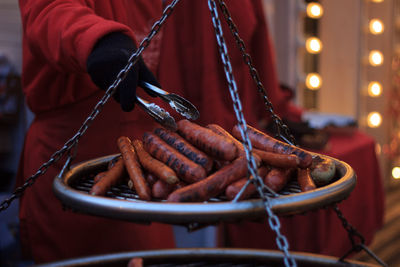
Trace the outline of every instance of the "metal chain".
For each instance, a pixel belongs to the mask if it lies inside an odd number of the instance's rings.
[[[170,15],[172,13],[175,6],[180,0],[175,0],[165,8],[160,19],[154,23],[149,34],[141,42],[136,52],[131,55],[126,65],[118,74],[114,82],[106,91],[104,95],[91,112],[75,135],[71,139],[66,142],[62,148],[54,153],[47,162],[40,166],[37,172],[26,180],[23,185],[15,189],[15,190],[10,197],[1,202],[0,207],[0,212],[1,212],[9,207],[13,200],[20,197],[28,187],[32,186],[38,177],[44,174],[50,166],[59,161],[64,154],[71,151],[71,149],[77,145],[80,139],[89,127],[92,122],[101,111],[105,104],[114,93],[119,84],[124,80],[131,68],[135,65],[144,49],[149,45],[152,39],[160,30],[165,21]]]
[[[353,252],[360,252],[361,250],[365,250],[367,254],[374,258],[377,262],[383,266],[387,266],[380,258],[365,246],[365,238],[347,221],[343,214],[340,210],[336,203],[333,207],[333,209],[342,223],[344,229],[348,232],[348,236],[351,242],[352,246],[353,247],[338,260],[343,261],[344,261],[345,258]],[[360,240],[357,244],[356,239]]]
[[[296,141],[286,124],[284,124],[282,120],[274,111],[272,103],[270,102],[265,89],[260,79],[257,71],[253,64],[251,57],[246,51],[246,47],[245,44],[239,35],[237,27],[233,21],[229,11],[226,5],[223,0],[218,0],[219,6],[229,27],[239,49],[242,53],[243,59],[245,63],[248,67],[251,76],[254,81],[259,93],[263,99],[266,108],[271,115],[271,117],[276,126],[277,130],[277,135],[289,144],[296,145]]]
[[[280,232],[280,223],[278,218],[272,211],[270,200],[268,196],[262,192],[262,187],[263,183],[257,172],[257,167],[253,156],[252,155],[252,146],[247,133],[247,125],[243,114],[241,102],[239,98],[236,83],[232,72],[232,68],[229,57],[226,44],[224,38],[220,19],[219,19],[217,10],[215,0],[208,0],[208,5],[211,13],[212,21],[214,27],[218,45],[229,89],[233,103],[234,110],[238,121],[238,125],[244,145],[249,171],[258,184],[257,188],[260,194],[263,199],[268,216],[268,219],[271,229],[275,231],[277,235],[276,242],[279,248],[284,254],[284,260],[285,266],[297,266],[297,265],[294,259],[290,254],[288,249],[289,247],[287,240]]]
[[[333,209],[342,223],[343,226],[348,233],[349,237],[350,240],[353,246],[356,244],[355,238],[358,238],[361,243],[364,244],[365,242],[365,238],[346,220],[343,214],[339,209],[337,205],[335,205],[334,204]]]
[[[218,0],[219,6],[222,12],[234,38],[239,49],[242,53],[243,58],[245,63],[249,67],[249,71],[257,87],[259,92],[263,98],[266,107],[268,111],[269,111],[278,131],[278,135],[287,142],[295,145],[296,143],[295,139],[290,132],[289,128],[283,122],[274,112],[272,104],[269,100],[266,93],[265,89],[262,84],[258,75],[257,71],[253,65],[251,57],[246,51],[245,45],[243,41],[240,37],[237,28],[232,19],[229,11],[223,0]],[[337,215],[341,221],[343,226],[348,233],[349,238],[352,244],[353,248],[350,252],[355,251],[360,251],[362,248],[378,262],[383,266],[386,266],[379,258],[364,245],[365,241],[364,237],[347,221],[337,206],[335,204],[334,209]],[[355,238],[359,239],[361,243],[356,244]],[[284,132],[285,136],[281,136],[281,130]],[[349,254],[347,254],[341,258],[341,260],[345,258]],[[286,136],[290,139],[288,140],[284,137]]]

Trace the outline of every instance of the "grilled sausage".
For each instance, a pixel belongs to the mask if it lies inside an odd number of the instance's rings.
[[[172,202],[194,202],[205,201],[222,193],[228,185],[241,178],[245,176],[247,172],[247,161],[245,157],[239,157],[231,163],[223,167],[205,179],[187,186],[178,189],[173,192],[168,196],[167,201]]]
[[[297,171],[297,180],[299,184],[301,191],[304,192],[316,189],[316,186],[310,174],[310,169],[300,169],[300,167]]]
[[[204,168],[190,160],[175,149],[169,145],[158,136],[154,133],[146,132],[143,136],[143,141],[145,149],[153,156],[159,160],[163,162],[175,171],[178,176],[188,183],[193,183],[203,179],[206,177],[206,172]]]
[[[307,168],[311,166],[312,162],[312,155],[308,152],[302,149],[283,142],[276,139],[263,132],[260,131],[255,128],[248,125],[247,128],[247,132],[248,136],[254,147],[263,150],[283,154],[294,154],[298,156],[300,160],[299,167],[303,168]],[[241,139],[240,131],[237,125],[235,125],[232,131],[233,136],[239,139]]]
[[[293,168],[290,169],[272,168],[265,177],[264,180],[264,184],[274,191],[278,192],[283,189],[292,177],[292,175],[295,169]]]
[[[192,144],[209,155],[218,159],[230,161],[234,160],[238,156],[238,152],[236,147],[234,143],[230,140],[218,134],[207,128],[191,122],[185,119],[177,122],[178,130],[179,134]]]
[[[139,162],[135,151],[133,147],[129,138],[122,135],[118,140],[118,146],[120,150],[126,169],[137,193],[141,199],[146,200],[151,200],[151,191],[144,176]]]
[[[109,189],[113,186],[118,183],[123,176],[125,170],[124,163],[124,162],[121,157],[110,169],[104,172],[105,175],[94,184],[89,193],[89,194],[94,195],[105,195]]]
[[[149,172],[154,174],[160,179],[169,184],[176,184],[179,180],[176,174],[172,169],[162,162],[158,160],[153,157],[144,149],[142,141],[136,139],[133,141],[133,145],[137,154],[139,160],[142,167]]]
[[[239,180],[231,184],[226,188],[225,193],[226,197],[230,200],[233,200],[240,191],[245,184],[247,183],[248,179],[247,177],[244,177]],[[241,196],[240,196],[238,200],[243,200],[247,199],[251,196],[256,193],[257,190],[255,185],[252,183],[250,183],[243,192]],[[263,179],[268,172],[269,170],[270,169],[266,166],[261,166],[258,170],[258,175]]]
[[[203,152],[198,149],[188,142],[182,137],[178,134],[174,132],[167,130],[163,128],[156,128],[154,131],[157,135],[163,139],[164,141],[194,162],[202,166],[208,174],[210,172],[213,165],[213,162],[211,158]]]

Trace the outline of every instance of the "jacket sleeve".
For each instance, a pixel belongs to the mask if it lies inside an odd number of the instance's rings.
[[[94,45],[100,38],[109,33],[114,32],[121,32],[129,36],[135,41],[133,32],[124,24],[110,20],[107,20],[95,14],[93,7],[94,4],[88,4],[87,1],[79,0],[20,0],[19,2],[25,41],[28,45],[31,53],[37,57],[44,59],[56,68],[76,72],[86,71],[86,61]]]

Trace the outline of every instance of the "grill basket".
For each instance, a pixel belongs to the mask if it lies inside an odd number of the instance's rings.
[[[160,250],[111,254],[95,256],[83,258],[79,258],[39,265],[41,267],[64,267],[97,266],[106,267],[110,266],[117,267],[127,267],[129,260],[135,258],[143,258],[143,266],[148,267],[205,267],[209,266],[232,267],[255,267],[282,266],[283,262],[283,253],[272,250],[238,249],[195,248],[193,249],[182,249]],[[348,267],[364,266],[368,267],[377,266],[372,264],[349,260],[343,262],[334,257],[318,255],[309,253],[298,253],[294,252],[292,254],[298,266],[317,267],[329,266]]]
[[[74,165],[62,177],[58,177],[54,180],[53,187],[55,194],[66,207],[82,213],[122,220],[143,223],[157,222],[180,225],[205,224],[214,224],[222,221],[229,222],[236,222],[242,220],[251,220],[266,217],[264,202],[260,199],[252,199],[234,202],[221,198],[213,198],[206,202],[196,203],[170,203],[163,200],[147,201],[139,200],[137,194],[126,185],[113,186],[106,196],[93,196],[88,193],[93,184],[93,178],[97,173],[106,170],[108,164],[117,154],[91,160]],[[301,192],[297,182],[291,182],[279,193],[279,197],[271,197],[272,211],[279,216],[299,214],[325,207],[338,202],[348,197],[356,183],[356,176],[352,168],[346,163],[332,158],[336,165],[336,172],[334,181],[328,185],[306,192]]]

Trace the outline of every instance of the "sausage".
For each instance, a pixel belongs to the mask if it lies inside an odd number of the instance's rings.
[[[159,179],[152,174],[147,172],[148,173],[144,173],[144,176],[149,187],[152,188],[152,187]],[[130,189],[134,189],[134,186],[132,181],[130,180],[128,180],[128,186]]]
[[[214,132],[223,136],[224,136],[233,142],[237,148],[238,152],[239,155],[241,156],[245,155],[245,150],[243,145],[239,140],[234,137],[227,131],[222,127],[216,124],[210,124],[206,126]]]
[[[206,177],[206,172],[204,168],[190,160],[175,149],[169,145],[158,136],[154,133],[146,132],[143,136],[143,140],[144,148],[153,156],[167,165],[175,171],[178,176],[188,183],[193,183],[203,179]]]
[[[105,172],[105,174],[98,182],[94,184],[89,193],[89,194],[94,195],[105,195],[109,189],[113,186],[118,183],[118,182],[123,176],[125,170],[124,163],[124,162],[121,157],[119,160],[115,162],[114,166]]]
[[[134,147],[140,163],[143,168],[149,172],[154,174],[160,179],[164,181],[169,184],[176,184],[179,180],[176,174],[172,169],[162,162],[154,158],[144,149],[142,141],[135,139],[132,143]]]
[[[135,190],[139,196],[140,199],[147,200],[151,200],[151,191],[148,185],[144,176],[134,148],[131,143],[131,141],[128,137],[122,136],[118,140],[118,146],[125,164],[125,167],[133,184]]]
[[[238,156],[238,152],[237,148],[233,142],[225,137],[218,134],[207,128],[191,122],[188,120],[184,119],[177,122],[178,129],[178,133],[189,142],[193,145],[209,155],[218,159],[230,161],[234,160]]]
[[[155,182],[159,181],[158,180],[158,178],[152,174],[150,173],[146,173],[145,176],[147,182],[149,186],[153,186]]]
[[[152,187],[152,196],[159,199],[165,199],[174,189],[174,185],[170,184],[167,183],[162,180],[157,180]]]
[[[281,154],[269,152],[258,149],[252,148],[252,152],[259,156],[262,162],[265,164],[276,167],[285,168],[297,167],[301,163],[297,155],[293,154],[285,155],[287,154]],[[216,133],[224,136],[233,141],[238,149],[239,153],[241,156],[245,155],[245,150],[243,145],[241,142],[220,126],[216,124],[210,124],[206,126]]]
[[[114,165],[121,157],[121,155],[118,155],[114,157],[109,161],[107,168],[110,169],[111,169]]]
[[[307,168],[311,166],[312,162],[312,155],[308,152],[302,149],[283,142],[272,137],[265,133],[260,131],[253,127],[247,125],[247,132],[248,136],[254,147],[263,150],[276,153],[283,154],[294,154],[298,156],[300,160],[299,167],[303,168]],[[232,135],[240,140],[241,138],[239,127],[235,125],[232,130]]]
[[[258,149],[253,149],[253,153],[260,157],[261,161],[265,164],[275,167],[284,168],[295,168],[300,166],[300,160],[298,156],[294,154],[280,154],[272,152],[265,151]]]
[[[101,172],[95,175],[94,179],[93,177],[93,182],[96,183],[100,181],[106,174],[106,171],[102,172]]]
[[[168,196],[167,201],[170,202],[196,202],[205,201],[222,193],[228,185],[243,177],[247,175],[247,161],[245,157],[239,157],[232,162],[201,181],[197,182],[181,188],[174,191]]]
[[[203,152],[198,149],[188,142],[182,137],[178,134],[174,132],[167,130],[163,128],[157,128],[153,131],[164,140],[164,141],[194,162],[202,166],[208,174],[210,172],[213,165],[213,162],[211,158]]]
[[[299,184],[301,191],[304,192],[316,189],[316,186],[310,174],[310,170],[309,168],[305,169],[300,169],[300,167],[297,171],[297,180]]]
[[[248,179],[247,177],[244,177],[239,180],[231,184],[226,188],[225,192],[225,196],[226,196],[228,200],[233,200],[240,191],[245,184],[247,183]],[[247,199],[254,194],[255,194],[256,190],[256,186],[252,183],[250,183],[243,192],[241,196],[238,200],[243,200]]]
[[[274,192],[278,192],[284,188],[288,182],[292,177],[292,175],[295,169],[293,168],[290,169],[272,168],[265,177],[264,180],[264,184],[274,191]]]
[[[229,200],[233,200],[240,191],[245,184],[247,183],[248,179],[247,177],[244,177],[239,180],[232,183],[232,184],[228,185],[225,191],[225,195]],[[247,199],[251,196],[256,193],[256,186],[252,183],[250,183],[242,193],[238,200],[242,200]],[[263,179],[268,172],[269,170],[270,169],[266,166],[261,166],[258,170],[258,175]]]
[[[172,184],[167,184],[167,183],[161,180],[157,180],[152,187],[152,193],[153,197],[160,199],[166,199],[170,193],[174,190],[175,190],[184,186],[186,186],[187,185],[182,182],[178,182],[177,184],[170,185]]]
[[[139,257],[135,257],[130,260],[129,261],[127,267],[143,267],[143,258]]]

